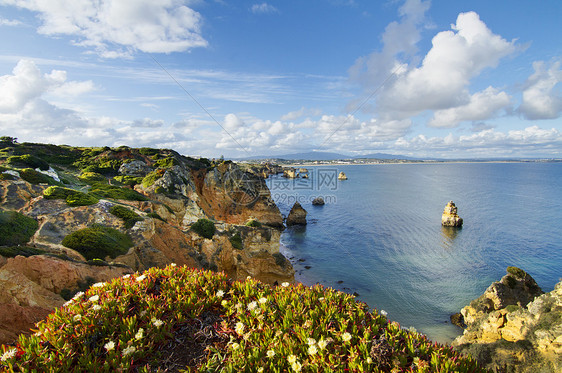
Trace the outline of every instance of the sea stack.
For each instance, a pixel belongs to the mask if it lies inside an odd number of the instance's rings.
[[[312,204],[313,205],[320,206],[325,204],[325,202],[323,198],[321,197],[317,197],[313,199]]]
[[[283,170],[283,177],[291,179],[298,178],[298,173],[297,175],[296,169],[292,168],[287,168]]]
[[[463,219],[458,216],[457,212],[457,208],[453,201],[449,201],[444,210],[442,216],[442,225],[449,227],[461,227],[463,223]]]
[[[286,225],[288,226],[301,225],[306,225],[307,223],[306,219],[307,213],[307,211],[301,206],[299,202],[295,202],[286,220]]]
[[[348,179],[345,173],[344,172],[340,172],[338,176],[338,180],[346,180]]]

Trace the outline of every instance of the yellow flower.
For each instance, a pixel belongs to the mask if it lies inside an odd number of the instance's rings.
[[[233,343],[231,346],[231,348],[234,350],[236,350],[241,346],[237,343]]]
[[[228,305],[228,301],[226,300],[222,300],[221,303],[222,306],[225,307]]]

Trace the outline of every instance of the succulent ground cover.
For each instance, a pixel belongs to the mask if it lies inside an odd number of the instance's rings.
[[[169,371],[206,372],[345,372],[349,371],[398,372],[481,372],[475,361],[459,354],[449,347],[432,343],[423,335],[401,328],[397,323],[388,321],[384,315],[355,300],[352,296],[318,285],[310,287],[285,283],[272,287],[251,279],[243,281],[231,281],[223,274],[172,265],[162,269],[153,268],[145,272],[125,276],[106,283],[95,284],[84,293],[80,293],[37,325],[32,336],[20,336],[15,346],[1,346],[1,367],[7,371],[100,372],[127,371],[146,372]]]

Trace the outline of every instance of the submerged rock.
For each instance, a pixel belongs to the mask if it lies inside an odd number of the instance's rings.
[[[460,227],[463,223],[463,219],[458,216],[457,212],[457,208],[453,201],[449,201],[444,210],[442,216],[442,225],[452,227]]]
[[[306,225],[307,223],[306,219],[307,213],[307,211],[301,206],[299,202],[295,202],[286,220],[286,222],[287,226],[300,225]]]

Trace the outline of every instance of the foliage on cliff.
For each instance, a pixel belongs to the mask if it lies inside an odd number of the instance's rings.
[[[79,293],[69,302],[38,324],[34,336],[20,336],[15,346],[1,346],[1,364],[8,371],[95,372],[106,371],[175,371],[274,372],[342,372],[346,371],[419,372],[483,372],[472,359],[459,354],[450,348],[429,342],[424,335],[402,329],[375,310],[369,311],[366,305],[355,301],[352,296],[321,286],[308,287],[286,283],[273,288],[254,280],[230,282],[224,274],[196,270],[171,265],[163,269],[153,268],[141,274],[127,275],[104,284],[95,284],[85,293]]]
[[[38,224],[36,220],[15,211],[0,211],[0,246],[22,245],[28,242],[38,228]]]
[[[75,250],[81,253],[87,260],[96,259],[103,259],[107,256],[114,258],[119,255],[125,254],[129,248],[133,246],[133,242],[129,236],[114,229],[97,224],[91,227],[82,229],[74,232],[65,237],[62,241],[62,245]]]

